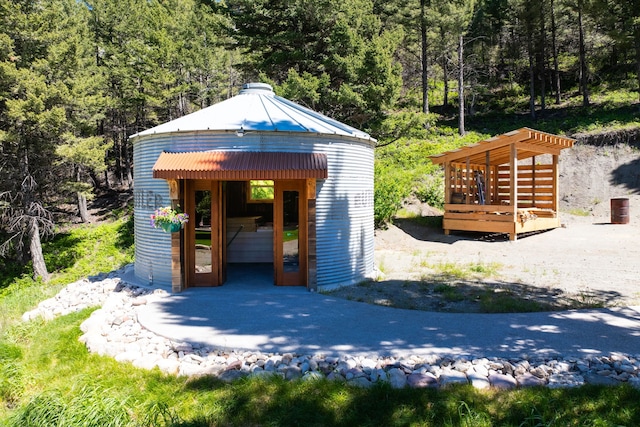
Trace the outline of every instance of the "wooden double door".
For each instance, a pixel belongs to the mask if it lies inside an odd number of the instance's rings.
[[[185,228],[183,253],[185,280],[186,287],[213,286],[222,286],[227,280],[227,212],[226,181],[198,180],[188,180],[185,185],[184,204],[190,219]],[[307,286],[308,276],[308,213],[307,209],[308,187],[306,180],[275,180],[274,185],[273,214],[273,254],[274,284],[280,286]]]

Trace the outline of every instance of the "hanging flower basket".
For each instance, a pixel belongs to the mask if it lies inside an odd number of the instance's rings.
[[[182,228],[182,224],[178,223],[162,223],[161,226],[164,232],[171,233],[178,232]]]
[[[168,233],[178,232],[189,219],[188,215],[173,209],[170,207],[163,207],[156,210],[151,216],[151,226],[154,228],[159,228]]]

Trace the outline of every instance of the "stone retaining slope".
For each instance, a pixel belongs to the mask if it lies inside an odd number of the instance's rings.
[[[38,317],[49,319],[91,307],[99,307],[81,326],[83,334],[80,339],[90,352],[112,357],[121,362],[129,362],[138,368],[151,369],[157,368],[168,374],[189,376],[212,375],[228,381],[247,376],[280,376],[288,380],[326,378],[364,387],[368,387],[381,382],[388,382],[393,388],[414,387],[443,387],[453,384],[471,384],[477,388],[511,389],[518,387],[543,386],[552,388],[581,386],[586,383],[609,385],[627,383],[640,388],[640,357],[619,353],[581,358],[550,358],[520,359],[426,356],[384,357],[372,356],[279,354],[215,349],[191,343],[171,341],[144,329],[137,320],[137,311],[142,307],[167,297],[166,291],[147,289],[122,282],[121,271],[88,280],[82,280],[68,285],[55,297],[40,303],[37,308],[23,315],[23,321],[29,321]]]

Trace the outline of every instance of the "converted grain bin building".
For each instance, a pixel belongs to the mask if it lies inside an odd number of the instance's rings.
[[[194,113],[133,135],[135,206],[135,275],[137,280],[177,292],[192,286],[222,286],[227,280],[227,267],[240,265],[244,271],[252,268],[273,269],[273,279],[267,283],[305,286],[311,290],[357,282],[374,272],[373,173],[375,140],[365,133],[277,96],[268,84],[252,83],[244,86],[237,96]],[[167,233],[150,226],[149,219],[156,209],[171,205],[180,207],[191,217],[181,232]]]

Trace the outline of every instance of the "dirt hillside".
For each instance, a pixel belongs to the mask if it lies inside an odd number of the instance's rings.
[[[571,149],[563,150],[560,159],[560,194],[561,204],[560,209],[565,212],[583,213],[593,217],[599,218],[608,216],[610,212],[610,199],[622,197],[630,199],[630,215],[637,221],[640,217],[640,149],[626,144],[596,146],[578,143]]]

